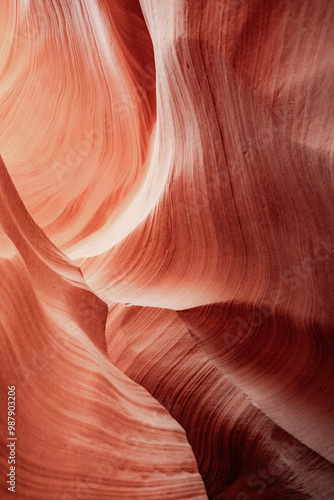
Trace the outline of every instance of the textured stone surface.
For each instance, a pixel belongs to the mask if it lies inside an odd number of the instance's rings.
[[[334,426],[333,353],[334,262],[333,151],[334,4],[332,0],[4,0],[0,7],[0,153],[4,161],[0,164],[1,348],[1,406],[5,407],[7,386],[17,385],[17,496],[23,499],[123,498],[298,499],[328,500],[333,497]],[[6,457],[1,453],[1,487],[5,493]],[[6,419],[1,420],[1,446],[6,446]]]

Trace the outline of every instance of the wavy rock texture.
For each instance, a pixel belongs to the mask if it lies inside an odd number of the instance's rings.
[[[175,311],[114,304],[109,309],[106,338],[110,359],[124,373],[143,386],[159,401],[164,405],[187,432],[188,439],[193,449],[210,498],[240,498],[266,492],[266,498],[327,498],[332,494],[334,466],[295,439],[276,425],[261,411],[252,404],[242,391],[217,369],[193,340]],[[316,476],[312,472],[313,468],[317,470]]]
[[[192,452],[183,430],[144,389],[130,380],[113,365],[100,345],[104,336],[106,305],[92,293],[84,283],[79,269],[68,261],[48,240],[26,212],[2,164],[1,169],[1,301],[3,313],[1,317],[1,405],[7,400],[7,382],[16,386],[17,455],[16,460],[17,491],[19,499],[125,498],[187,498],[207,498]],[[4,410],[1,425],[1,447],[6,448],[7,420]],[[6,491],[5,479],[1,477],[2,498],[10,498],[11,492]],[[2,470],[6,469],[7,457],[2,454]]]
[[[286,0],[120,0],[4,0],[0,8],[1,57],[0,62],[0,150],[9,173],[1,163],[1,202],[2,330],[1,405],[8,386],[16,382],[18,389],[18,492],[19,498],[205,498],[246,500],[252,498],[331,499],[334,495],[333,293],[334,287],[333,241],[333,44],[334,3],[330,0],[290,2]]]

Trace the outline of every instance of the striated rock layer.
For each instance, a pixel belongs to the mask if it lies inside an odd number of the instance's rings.
[[[0,151],[7,166],[0,164],[1,364],[1,406],[5,407],[8,386],[17,385],[17,496],[23,499],[120,498],[307,499],[328,500],[334,496],[333,308],[334,304],[333,107],[334,1],[278,0],[4,0],[0,7]],[[1,446],[5,449],[7,421],[1,420]],[[1,470],[7,471],[7,458],[1,453]],[[0,481],[4,497],[8,494],[3,473]]]
[[[15,386],[16,398],[16,470],[18,498],[69,500],[75,498],[172,498],[207,498],[193,455],[183,430],[169,415],[144,389],[133,382],[112,365],[105,353],[104,334],[107,306],[90,291],[83,280],[79,269],[58,251],[31,219],[18,197],[2,162],[0,178],[1,218],[1,333],[1,447],[6,448],[7,423],[6,406],[8,387]],[[1,475],[1,498],[9,498],[14,493],[7,491],[6,476]],[[1,453],[1,471],[7,470],[7,455]]]
[[[242,391],[231,382],[230,372],[226,369],[226,376],[215,366],[194,341],[175,311],[114,304],[109,309],[106,336],[108,352],[113,363],[128,376],[146,388],[157,400],[161,402],[186,431],[188,439],[193,449],[210,498],[246,498],[252,494],[266,492],[266,498],[329,498],[332,494],[334,471],[333,465],[279,427],[256,405],[254,406]],[[181,317],[188,312],[182,312]]]

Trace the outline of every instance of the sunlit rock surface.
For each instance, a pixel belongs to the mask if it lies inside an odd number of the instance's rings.
[[[333,103],[334,3],[330,0],[267,0],[4,0],[0,6],[0,153],[4,161],[0,164],[1,346],[1,485],[3,497],[11,494],[6,487],[7,387],[17,385],[17,498],[56,499],[90,498],[233,499],[329,499],[334,497],[334,364]]]
[[[30,218],[18,197],[2,163],[0,180],[1,204],[1,375],[1,398],[4,403],[7,398],[7,386],[16,385],[16,423],[17,449],[16,462],[17,492],[19,499],[124,498],[185,498],[207,498],[196,462],[183,430],[158,403],[141,387],[129,379],[115,367],[99,344],[100,337],[104,338],[107,306],[90,291],[81,276],[80,270],[57,250]],[[4,448],[8,442],[4,438],[8,422],[3,418],[1,424],[1,443]],[[1,482],[3,498],[9,496],[3,476]],[[2,453],[1,469],[5,471],[7,459]]]
[[[325,498],[331,494],[334,466],[276,425],[232,383],[231,379],[218,370],[194,341],[175,311],[113,304],[109,310],[106,338],[109,356],[113,363],[128,376],[145,387],[171,414],[187,432],[188,439],[193,449],[210,498],[237,498],[238,493],[266,492],[268,498]],[[284,404],[284,399],[279,399],[280,405]]]

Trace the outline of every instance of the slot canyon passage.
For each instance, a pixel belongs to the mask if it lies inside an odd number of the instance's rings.
[[[1,0],[0,7],[0,408],[0,498],[24,500],[202,500],[297,499],[334,500],[334,205],[334,0]]]

